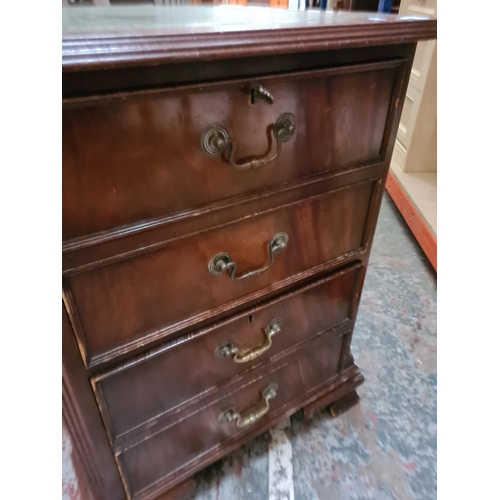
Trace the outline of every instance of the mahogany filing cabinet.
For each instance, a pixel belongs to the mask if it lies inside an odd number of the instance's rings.
[[[188,6],[178,7],[64,8],[62,45],[63,185],[63,312],[63,418],[72,438],[80,482],[90,500],[179,498],[188,493],[192,475],[301,408],[312,419],[316,410],[333,404],[338,412],[353,402],[363,378],[351,355],[350,346],[377,218],[417,41],[436,38],[436,20],[424,17],[237,7]]]

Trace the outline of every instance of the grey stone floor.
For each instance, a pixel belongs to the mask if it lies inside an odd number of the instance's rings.
[[[326,410],[307,422],[300,412],[292,416],[290,424],[281,431],[268,432],[197,475],[196,500],[369,500],[426,500],[436,498],[436,383],[436,275],[391,200],[386,193],[382,206],[351,349],[366,380],[358,391],[361,403],[336,419],[332,419]]]

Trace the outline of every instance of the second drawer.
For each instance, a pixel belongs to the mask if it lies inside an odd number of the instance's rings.
[[[160,248],[68,277],[65,281],[65,296],[72,312],[75,331],[87,365],[94,366],[141,349],[148,344],[176,336],[189,331],[198,323],[208,323],[251,301],[262,300],[269,294],[278,295],[279,290],[292,285],[364,251],[367,240],[367,231],[371,202],[377,185],[375,179],[342,188],[206,231],[188,235],[170,242]],[[229,268],[212,269],[212,263],[224,261]],[[286,248],[278,247],[281,238],[288,238]]]
[[[273,356],[279,355],[293,346],[352,317],[357,298],[363,270],[360,263],[271,302],[194,334],[194,338],[176,345],[161,348],[132,362],[94,378],[93,383],[98,401],[112,441],[135,428],[144,424],[154,425],[155,420],[184,403],[225,383],[228,379],[245,371]]]

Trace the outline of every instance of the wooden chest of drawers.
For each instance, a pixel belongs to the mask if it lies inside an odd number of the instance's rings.
[[[301,408],[309,416],[320,407],[348,402],[363,379],[349,349],[384,185],[417,40],[436,37],[436,21],[423,18],[236,8],[115,8],[66,10],[63,23],[63,415],[74,441],[89,497],[108,499],[150,499],[183,494],[192,474]]]

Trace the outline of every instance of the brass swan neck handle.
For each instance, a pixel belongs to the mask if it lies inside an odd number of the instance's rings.
[[[263,344],[252,350],[242,350],[230,342],[224,342],[218,346],[215,352],[215,356],[219,358],[231,356],[236,363],[245,363],[256,359],[270,349],[272,345],[272,337],[282,331],[282,319],[278,318],[275,318],[268,323],[264,331],[266,338]]]
[[[277,396],[278,385],[273,383],[268,385],[262,392],[262,400],[255,406],[243,412],[237,412],[234,408],[230,408],[224,411],[220,414],[218,419],[220,423],[226,423],[235,420],[238,428],[245,428],[263,417],[269,411],[270,407],[269,401]]]
[[[226,129],[220,125],[212,125],[203,133],[201,141],[201,147],[204,153],[210,156],[214,156],[223,155],[228,158],[229,163],[235,170],[250,170],[259,168],[268,165],[276,160],[281,153],[283,143],[289,141],[293,136],[296,130],[294,114],[289,113],[285,113],[279,116],[273,127],[273,134],[276,139],[277,146],[275,154],[265,158],[261,158],[248,161],[249,162],[238,163],[235,158],[236,145],[235,141],[231,140]]]
[[[275,254],[285,250],[288,244],[288,235],[285,233],[277,233],[270,241],[268,245],[269,255],[269,262],[261,268],[247,272],[237,276],[236,271],[237,264],[233,262],[229,254],[223,252],[216,255],[211,259],[208,266],[209,270],[212,275],[218,275],[224,272],[229,272],[232,280],[237,281],[259,275],[271,267],[274,262],[274,258]]]

